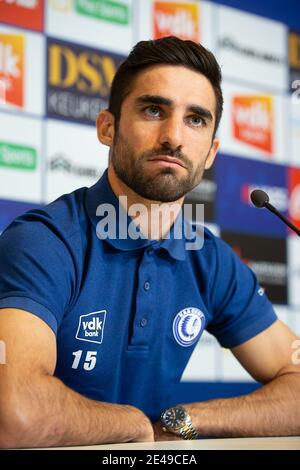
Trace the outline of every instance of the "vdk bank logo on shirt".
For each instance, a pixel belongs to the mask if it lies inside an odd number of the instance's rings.
[[[106,316],[106,310],[101,310],[103,311],[98,311],[83,315],[80,316],[79,321],[78,329],[76,335],[76,339],[90,342],[95,343],[101,344],[103,340],[103,335]]]

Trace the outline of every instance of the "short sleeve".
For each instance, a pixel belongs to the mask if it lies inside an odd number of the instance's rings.
[[[6,229],[0,237],[0,308],[15,308],[25,310],[36,315],[46,322],[56,334],[64,314],[70,302],[74,288],[75,269],[71,254],[66,242],[58,229],[54,227],[50,220],[36,214],[19,217]]]
[[[277,318],[272,305],[265,293],[263,288],[259,285],[256,277],[252,270],[242,261],[224,241],[215,238],[217,259],[216,264],[216,272],[212,294],[212,302],[214,314],[213,318],[207,328],[208,331],[215,336],[223,347],[230,348],[237,346],[252,338],[273,324]]]

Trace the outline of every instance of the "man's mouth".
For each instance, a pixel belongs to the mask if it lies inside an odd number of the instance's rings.
[[[160,163],[163,165],[171,165],[180,166],[184,168],[186,168],[186,167],[182,161],[176,158],[164,155],[157,155],[155,156],[150,158],[149,161]]]

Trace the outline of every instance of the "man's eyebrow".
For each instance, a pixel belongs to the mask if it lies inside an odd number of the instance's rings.
[[[173,103],[173,101],[169,99],[159,95],[150,95],[146,94],[141,96],[136,99],[136,103],[139,104],[149,104],[164,105],[171,106]],[[196,114],[201,117],[205,118],[210,121],[213,121],[213,117],[211,112],[207,109],[201,106],[197,105],[188,105],[187,110]]]
[[[207,109],[203,107],[196,105],[192,105],[188,107],[188,110],[196,114],[201,117],[205,118],[210,121],[213,121],[213,116],[211,112]]]
[[[167,98],[163,97],[159,95],[151,95],[145,94],[147,95],[143,95],[137,98],[136,101],[139,104],[152,104],[165,105],[169,105],[169,106],[173,104],[173,101]]]

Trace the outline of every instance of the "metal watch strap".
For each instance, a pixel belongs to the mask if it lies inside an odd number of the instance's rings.
[[[197,432],[194,428],[191,423],[186,423],[180,430],[180,435],[181,435],[183,439],[188,440],[196,439],[198,437],[198,433]]]

